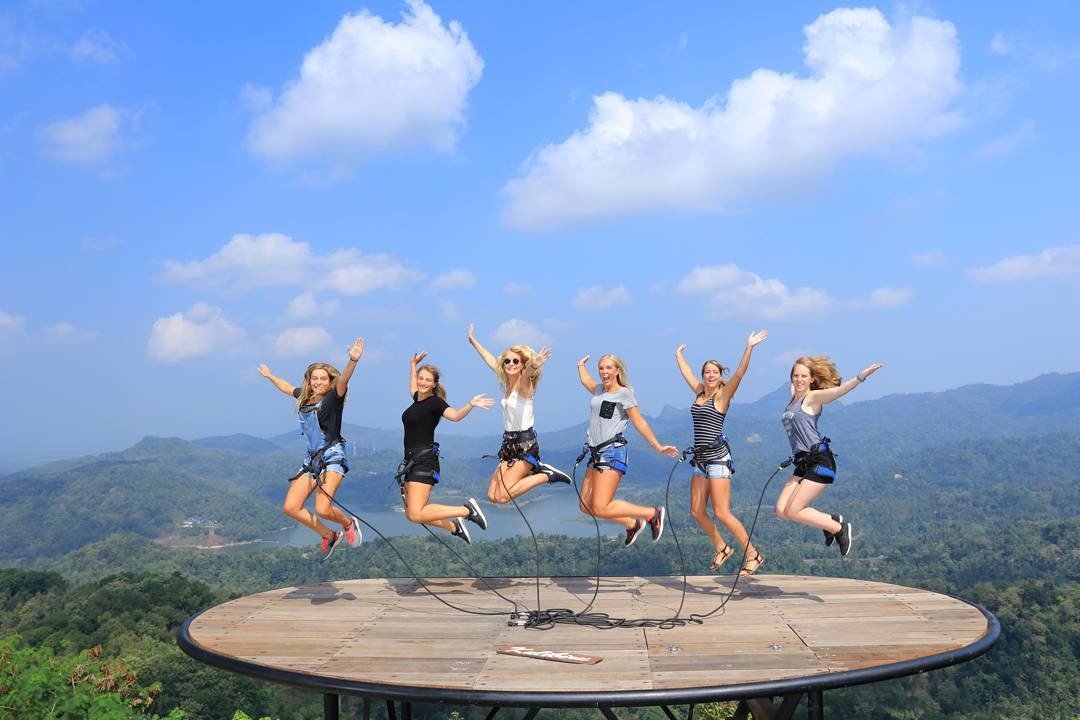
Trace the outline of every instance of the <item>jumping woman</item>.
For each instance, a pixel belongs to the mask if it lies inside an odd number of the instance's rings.
[[[584,513],[621,524],[626,528],[625,547],[633,544],[646,525],[650,526],[653,541],[659,540],[663,532],[666,510],[662,505],[649,508],[614,498],[621,478],[628,470],[626,442],[622,434],[629,420],[654,450],[668,457],[676,457],[680,453],[674,446],[660,444],[637,406],[635,392],[628,383],[626,367],[617,356],[609,354],[601,356],[597,368],[602,382],[596,383],[585,366],[590,356],[583,357],[577,364],[580,382],[591,395],[587,445],[590,457],[581,492],[580,508]]]
[[[327,363],[313,363],[306,369],[301,387],[296,387],[274,375],[266,364],[261,364],[257,370],[277,388],[296,399],[296,407],[302,431],[307,443],[307,455],[299,472],[291,479],[283,506],[283,513],[321,535],[320,550],[322,560],[328,560],[343,537],[350,546],[360,544],[362,537],[357,518],[345,515],[331,501],[348,469],[345,440],[341,435],[342,413],[349,382],[364,349],[364,341],[358,337],[348,349],[348,360],[342,372]],[[305,503],[318,486],[322,491],[316,495],[314,515],[305,508]],[[332,530],[322,523],[323,519],[342,525],[342,532]]]
[[[482,394],[475,396],[461,408],[453,408],[446,401],[446,392],[440,383],[440,370],[429,364],[419,365],[427,353],[420,352],[412,356],[410,363],[410,390],[413,403],[401,414],[404,430],[404,460],[398,474],[405,506],[406,518],[413,523],[436,526],[469,543],[471,539],[463,520],[474,522],[482,529],[487,529],[487,521],[477,501],[470,497],[464,505],[450,506],[429,503],[430,491],[439,481],[439,445],[434,440],[434,431],[441,418],[456,422],[465,418],[474,407],[490,408],[494,402]]]
[[[824,405],[845,395],[884,365],[874,364],[843,383],[834,363],[826,356],[799,357],[792,368],[790,376],[792,398],[782,416],[782,423],[788,436],[795,462],[794,474],[779,495],[775,508],[778,517],[823,530],[827,547],[836,541],[842,557],[849,553],[853,542],[852,523],[839,514],[826,514],[810,506],[835,479],[836,466],[829,439],[819,432],[817,424]]]
[[[491,477],[487,497],[490,502],[504,504],[541,484],[548,483],[571,483],[571,478],[561,471],[541,461],[539,445],[534,427],[533,401],[541,375],[541,368],[550,356],[550,349],[546,347],[537,352],[527,345],[519,344],[506,348],[496,359],[474,336],[474,325],[470,324],[468,330],[468,340],[486,364],[496,375],[503,393],[501,401],[504,423],[503,442],[498,454],[499,462]]]
[[[765,559],[752,544],[744,526],[730,510],[731,478],[735,471],[728,441],[723,432],[727,412],[749,364],[753,349],[767,338],[767,331],[761,330],[750,335],[737,368],[726,382],[723,376],[726,370],[717,360],[707,360],[702,366],[700,379],[694,375],[683,355],[686,345],[682,344],[674,351],[680,373],[696,397],[690,407],[694,431],[694,450],[691,464],[695,471],[691,479],[691,515],[715,546],[710,571],[717,572],[735,552],[723,538],[708,514],[707,504],[711,503],[715,516],[745,551],[745,562],[739,573],[745,576],[757,571]]]

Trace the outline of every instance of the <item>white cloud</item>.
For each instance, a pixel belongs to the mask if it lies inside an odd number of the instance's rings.
[[[1080,278],[1080,245],[1051,247],[1033,255],[1020,255],[1003,259],[991,265],[970,268],[967,272],[968,277],[977,282],[986,283],[1004,283],[1043,279]]]
[[[992,55],[1004,56],[1010,54],[1011,50],[1011,45],[1003,33],[999,31],[993,37],[989,45],[989,50]]]
[[[605,310],[617,305],[630,303],[630,296],[625,286],[620,285],[615,287],[607,288],[600,286],[594,286],[580,290],[572,300],[573,307],[580,310]]]
[[[752,433],[746,437],[744,442],[751,444],[761,443],[763,439],[760,434],[756,433]]]
[[[830,307],[833,301],[824,291],[806,287],[802,287],[793,292],[779,279],[765,279],[734,264],[696,267],[677,284],[677,291],[685,295],[706,296],[712,302],[707,312],[710,319],[745,318],[781,319],[824,311]]]
[[[0,311],[0,331],[10,331],[22,328],[24,320],[21,316],[14,316],[4,312]]]
[[[300,356],[309,355],[329,348],[332,341],[330,334],[323,328],[318,326],[307,326],[290,328],[283,331],[275,338],[274,349],[276,354],[282,356]]]
[[[300,294],[289,303],[287,313],[290,318],[305,319],[320,316],[330,315],[337,311],[339,304],[337,300],[330,300],[324,303],[319,303],[312,291]]]
[[[297,79],[287,85],[271,108],[255,119],[247,143],[253,153],[274,160],[313,158],[330,161],[336,165],[355,164],[369,154],[409,146],[429,146],[440,151],[451,151],[463,126],[467,95],[480,79],[484,64],[458,22],[445,24],[422,0],[408,0],[408,9],[396,25],[366,11],[343,17],[328,40],[306,53]]]
[[[250,83],[247,83],[241,87],[239,94],[239,99],[242,106],[248,110],[255,113],[264,111],[272,105],[273,101],[273,92],[268,88]]]
[[[449,300],[441,299],[439,302],[439,308],[441,316],[445,322],[456,322],[460,321],[462,316],[460,311],[456,304]]]
[[[470,271],[462,269],[455,269],[439,275],[432,279],[428,285],[429,292],[441,292],[447,290],[473,288],[476,284],[476,278]]]
[[[365,255],[356,249],[339,250],[324,256],[313,255],[309,243],[294,241],[291,237],[276,233],[255,235],[237,234],[220,250],[203,260],[184,263],[168,260],[163,278],[169,282],[236,286],[245,289],[274,285],[306,285],[312,276],[319,277],[321,285],[347,295],[365,294],[382,289],[395,289],[423,279],[423,274],[410,269],[393,257],[382,254]]]
[[[534,291],[533,285],[512,281],[505,284],[502,291],[507,295],[520,297],[532,295]]]
[[[85,33],[70,49],[70,55],[76,62],[94,62],[104,64],[114,64],[119,62],[121,53],[126,51],[126,47],[116,42],[103,31],[92,30]]]
[[[853,301],[852,305],[856,307],[871,308],[890,308],[902,306],[910,301],[915,291],[911,288],[898,288],[882,287],[876,289],[866,298]]]
[[[122,124],[127,114],[126,110],[103,104],[92,108],[75,117],[54,122],[39,130],[43,154],[68,163],[91,166],[104,164],[123,148],[125,142],[121,136]]]
[[[1031,142],[1035,137],[1035,127],[1033,121],[1025,121],[1016,128],[1002,136],[981,145],[972,153],[976,159],[990,159],[1007,156],[1015,153],[1018,149]]]
[[[12,351],[17,341],[25,335],[24,326],[24,318],[20,316],[16,316],[0,311],[0,353],[6,353]]]
[[[45,329],[45,335],[48,341],[59,344],[75,345],[91,341],[96,338],[98,334],[96,331],[79,328],[72,324],[67,322],[61,322],[50,326]]]
[[[943,266],[948,260],[947,256],[939,250],[932,250],[921,253],[916,253],[912,255],[912,262],[921,267],[928,268],[935,268]]]
[[[221,309],[204,303],[198,303],[187,311],[159,319],[154,323],[148,343],[148,355],[163,362],[176,362],[233,348],[245,338],[243,330],[226,319]]]
[[[953,24],[919,16],[891,26],[877,9],[839,9],[822,16],[805,28],[804,57],[810,73],[804,77],[760,69],[732,83],[725,98],[711,98],[699,107],[665,97],[630,99],[614,91],[596,95],[588,126],[560,143],[538,148],[523,165],[520,176],[504,185],[504,221],[512,227],[536,230],[660,209],[720,212],[749,199],[770,196],[817,182],[842,157],[880,153],[896,146],[932,137],[956,127],[960,118],[949,106],[960,90],[958,42]]]
[[[515,318],[511,318],[498,326],[492,334],[492,345],[501,348],[519,344],[526,344],[537,350],[550,343],[550,336],[531,323]]]

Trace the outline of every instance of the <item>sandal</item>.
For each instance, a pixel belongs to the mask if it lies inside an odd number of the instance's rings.
[[[709,567],[712,572],[717,572],[728,560],[734,553],[734,549],[730,545],[725,544],[724,548],[716,551],[713,561]]]
[[[764,562],[764,558],[758,551],[754,558],[748,558],[738,574],[742,577],[748,577],[756,572]]]

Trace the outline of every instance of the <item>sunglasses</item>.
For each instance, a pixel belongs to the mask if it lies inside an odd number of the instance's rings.
[[[521,363],[520,358],[504,358],[503,363],[505,365],[517,365]]]

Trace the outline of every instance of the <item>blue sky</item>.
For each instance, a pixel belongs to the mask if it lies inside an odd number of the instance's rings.
[[[981,382],[1004,384],[1080,368],[1074,313],[1080,258],[1077,193],[1080,14],[1071,3],[924,3],[843,8],[834,4],[337,2],[208,5],[37,0],[0,7],[0,273],[0,367],[9,387],[0,469],[125,446],[145,435],[275,434],[294,426],[289,403],[255,373],[259,362],[294,380],[310,360],[344,361],[347,342],[362,335],[369,347],[353,382],[347,422],[392,429],[407,401],[407,358],[421,348],[442,368],[452,403],[497,387],[465,340],[469,321],[493,352],[514,340],[552,346],[554,353],[538,395],[538,430],[583,421],[587,408],[573,365],[584,354],[620,353],[646,413],[689,401],[672,356],[681,341],[694,365],[711,356],[733,364],[752,329],[769,329],[739,395],[748,402],[780,386],[795,355],[830,353],[847,376],[875,361],[888,364],[853,400]],[[452,431],[498,434],[498,412],[477,413]]]

